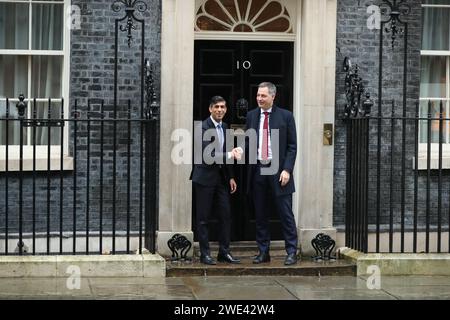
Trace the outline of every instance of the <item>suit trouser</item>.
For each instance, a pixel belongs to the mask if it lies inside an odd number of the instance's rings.
[[[217,216],[220,222],[219,233],[219,251],[225,253],[229,252],[231,223],[230,212],[230,200],[228,187],[222,183],[215,186],[205,186],[195,183],[194,184],[196,203],[196,213],[197,235],[200,247],[200,251],[202,255],[209,255],[210,253],[208,230],[208,222],[214,208],[216,209]]]
[[[276,210],[280,218],[285,245],[286,252],[289,254],[297,252],[297,244],[298,240],[295,219],[292,210],[292,194],[276,196],[273,183],[278,183],[279,178],[275,179],[273,175],[261,175],[261,168],[258,164],[253,175],[252,188],[252,197],[254,205],[256,222],[256,241],[260,252],[269,252],[270,248],[270,226],[269,222],[270,214],[270,201],[274,201]]]

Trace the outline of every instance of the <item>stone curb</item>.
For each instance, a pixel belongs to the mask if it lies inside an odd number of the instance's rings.
[[[166,273],[166,262],[159,254],[142,254],[140,255],[78,255],[48,256],[4,256],[0,257],[0,278],[5,277],[68,277],[74,274],[78,274],[83,277],[165,277]]]
[[[450,276],[450,253],[371,253],[365,254],[355,250],[345,247],[339,249],[339,253],[342,258],[350,260],[356,263],[358,276],[373,274],[368,271],[369,266],[377,266],[380,270],[380,275],[413,275],[446,276]]]

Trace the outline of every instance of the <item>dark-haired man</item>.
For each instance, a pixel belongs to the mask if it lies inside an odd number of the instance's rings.
[[[227,108],[225,99],[219,96],[215,96],[211,98],[209,108],[210,116],[202,122],[202,162],[194,164],[193,170],[191,176],[193,182],[196,204],[196,213],[197,235],[200,247],[200,261],[205,264],[210,265],[216,264],[216,261],[211,257],[208,236],[208,221],[215,207],[221,225],[219,231],[219,250],[217,258],[218,262],[236,263],[240,263],[240,260],[233,257],[230,251],[230,231],[231,227],[230,206],[230,195],[236,191],[237,186],[231,164],[227,164],[227,160],[234,159],[241,157],[236,149],[226,152],[227,148],[226,143],[226,129],[228,129],[228,125],[222,121],[226,113]],[[211,140],[205,138],[211,136]],[[212,143],[214,148],[210,148]]]

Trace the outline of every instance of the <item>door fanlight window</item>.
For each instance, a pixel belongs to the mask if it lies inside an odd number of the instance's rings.
[[[271,32],[292,33],[292,28],[290,16],[287,10],[279,1],[271,0],[205,0],[197,11],[195,27],[195,31],[217,31],[240,32]]]

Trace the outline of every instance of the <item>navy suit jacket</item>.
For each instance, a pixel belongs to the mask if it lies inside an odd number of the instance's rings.
[[[276,196],[287,194],[291,194],[296,191],[293,176],[294,167],[297,151],[296,128],[293,115],[290,111],[274,106],[273,105],[269,120],[269,125],[270,131],[277,128],[279,131],[279,139],[278,143],[279,151],[279,164],[278,173],[272,176],[274,189]],[[255,129],[259,138],[260,112],[261,109],[259,107],[248,112],[246,122],[246,129]],[[250,164],[248,172],[247,182],[247,192],[250,193],[252,188],[252,179],[256,166],[257,159],[248,159]],[[279,179],[280,175],[283,170],[290,172],[290,179],[287,185],[282,188]],[[271,138],[271,144],[274,145],[275,141]],[[272,157],[276,157],[275,153]],[[246,146],[248,151],[250,149]]]
[[[202,156],[202,163],[200,164],[194,164],[190,179],[194,182],[206,186],[215,186],[226,181],[227,187],[229,179],[234,178],[234,173],[232,164],[227,164],[227,153],[224,151],[228,150],[225,141],[224,146],[220,153],[211,152],[211,157],[218,157],[222,159],[222,164],[215,163],[211,164],[206,164]],[[202,139],[206,130],[211,129],[216,130],[215,126],[210,117],[209,117],[202,122]],[[210,141],[202,141],[202,155],[206,147],[216,139],[218,135],[214,135]],[[226,140],[226,129],[228,129],[228,125],[222,121],[222,128],[224,132],[223,136]]]

